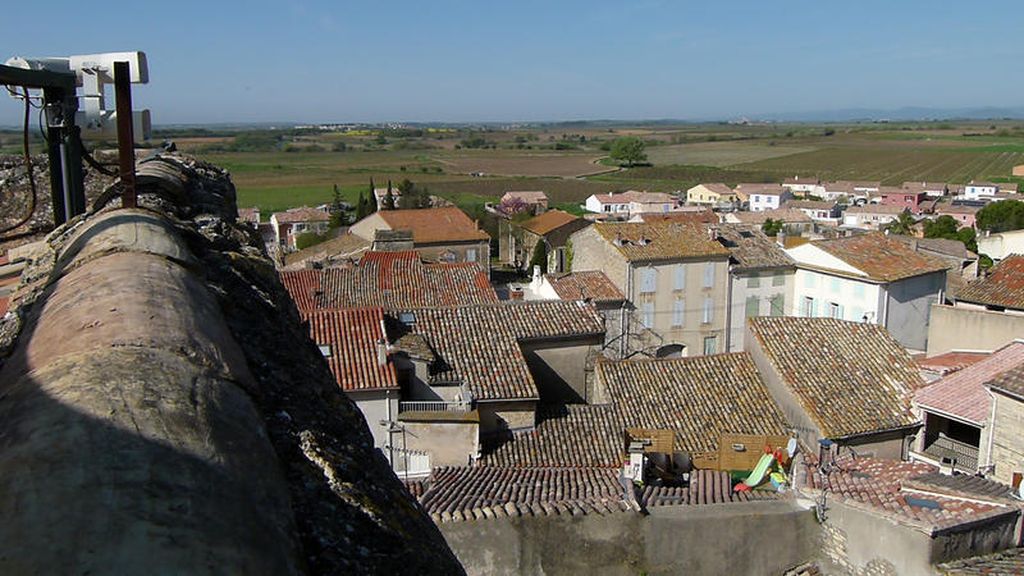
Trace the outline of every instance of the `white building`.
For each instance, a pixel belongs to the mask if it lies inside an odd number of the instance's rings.
[[[827,317],[858,322],[868,322],[882,325],[902,344],[910,349],[924,350],[926,346],[931,304],[942,300],[947,264],[914,251],[905,244],[879,233],[870,233],[844,238],[811,242],[785,251],[796,263],[792,316]]]
[[[978,249],[978,253],[987,255],[995,261],[999,261],[1005,258],[1011,254],[1024,254],[1024,230],[1017,230],[998,233],[984,233],[977,238]]]
[[[665,193],[655,193],[636,191],[630,191],[617,194],[594,194],[587,198],[584,205],[585,209],[590,212],[614,216],[619,216],[626,219],[637,214],[646,213],[667,213],[673,211],[679,205],[674,197]]]
[[[749,211],[756,212],[778,209],[788,200],[793,198],[793,194],[789,190],[777,185],[770,185],[750,190],[749,195]]]
[[[809,195],[822,196],[825,190],[819,179],[812,177],[804,177],[795,176],[795,177],[786,179],[781,186],[787,189],[796,196],[801,197]]]
[[[869,203],[865,205],[849,207],[843,212],[842,225],[849,227],[871,230],[877,230],[897,219],[899,215],[907,211],[906,207],[901,206],[874,204]]]

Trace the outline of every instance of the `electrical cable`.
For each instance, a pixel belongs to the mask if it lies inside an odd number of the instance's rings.
[[[32,107],[27,87],[23,89],[25,104],[23,127],[23,152],[27,170],[31,192],[30,206],[27,214],[19,221],[15,224],[2,229],[0,229],[0,234],[5,234],[18,228],[28,222],[35,213],[37,201],[37,191],[34,178],[34,171],[29,148],[29,129],[30,113]],[[12,238],[7,237],[0,237],[0,241],[5,241]]]
[[[111,177],[118,177],[118,173],[109,169],[93,157],[86,148],[81,138],[80,134],[76,129],[75,136],[79,147],[81,151],[82,157],[92,168],[104,175]],[[113,167],[113,164],[108,165]]]

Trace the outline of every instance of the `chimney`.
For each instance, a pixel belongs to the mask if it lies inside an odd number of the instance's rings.
[[[541,265],[534,265],[533,270],[531,286],[536,289],[540,285],[542,276],[541,269]]]
[[[709,240],[714,241],[718,240],[718,230],[717,226],[708,226],[708,232]]]
[[[623,245],[623,241],[622,234],[617,232],[615,238],[613,242],[616,246],[621,246]]]
[[[384,366],[387,362],[387,342],[383,339],[379,339],[377,342],[377,361],[379,366]]]

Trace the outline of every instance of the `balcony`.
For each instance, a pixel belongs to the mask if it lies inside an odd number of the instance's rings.
[[[941,433],[923,452],[925,456],[940,463],[945,459],[954,461],[954,470],[972,474],[978,471],[978,464],[979,448],[970,444],[956,440]]]
[[[403,401],[399,403],[399,413],[408,412],[451,412],[462,413],[469,412],[472,408],[470,402],[462,401]]]

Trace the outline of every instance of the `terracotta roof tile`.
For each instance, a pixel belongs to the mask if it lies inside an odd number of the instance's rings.
[[[506,191],[502,197],[502,201],[517,199],[529,204],[538,203],[544,203],[549,200],[544,191]]]
[[[727,257],[730,252],[710,237],[705,228],[699,225],[670,222],[642,223],[627,222],[629,223],[598,223],[593,225],[599,235],[618,249],[627,260],[640,262],[692,258],[706,258]]]
[[[872,280],[883,282],[892,282],[920,275],[947,270],[948,264],[938,259],[914,251],[903,242],[889,238],[882,233],[876,232],[829,240],[814,241],[810,244],[816,247],[865,273]]]
[[[756,212],[735,212],[728,215],[743,224],[763,224],[769,219],[776,221],[793,224],[800,223],[809,223],[813,221],[807,214],[800,210],[792,208],[780,208],[767,210]]]
[[[1010,343],[986,358],[941,379],[916,392],[913,401],[922,408],[945,413],[983,427],[989,418],[990,407],[990,398],[984,384],[1007,370],[1024,365],[1024,341]]]
[[[903,347],[882,327],[872,324],[850,322],[827,318],[777,317],[757,317],[747,320],[754,339],[788,388],[794,393],[806,412],[826,437],[835,439],[878,431],[907,427],[918,423],[909,406],[912,392],[924,385],[915,363]]]
[[[968,284],[957,294],[957,300],[972,303],[1020,310],[1024,310],[1024,255],[1012,254],[1005,258],[992,268],[988,275]]]
[[[381,211],[377,213],[388,225],[393,230],[411,230],[415,244],[425,244],[468,241],[490,241],[489,235],[478,227],[476,223],[458,208],[449,206],[436,208]]]
[[[303,318],[309,323],[310,336],[317,345],[329,347],[329,355],[325,356],[339,386],[346,391],[398,389],[394,365],[387,361],[381,366],[378,357],[378,343],[386,339],[383,323],[384,316],[382,308],[358,308],[360,309],[320,310],[304,314]]]
[[[806,466],[803,472],[803,487],[799,490],[814,495],[826,486],[829,498],[834,498],[854,506],[902,523],[930,532],[985,518],[1005,514],[1017,514],[1017,509],[995,499],[990,504],[983,498],[967,500],[942,496],[932,492],[922,493],[915,487],[903,485],[913,479],[933,475],[937,469],[927,464],[874,458],[856,458],[841,465],[823,480],[813,465]],[[813,464],[813,458],[809,458],[807,463]]]
[[[551,406],[538,409],[538,423],[534,431],[490,439],[482,461],[486,465],[509,466],[619,466],[625,458],[624,433],[628,427],[675,430],[675,449],[693,454],[716,451],[721,433],[785,434],[789,425],[762,382],[752,361],[746,352],[675,359],[598,362],[595,368],[596,385],[607,393],[608,404]]]
[[[718,215],[709,208],[698,210],[680,210],[667,213],[642,213],[637,216],[641,222],[647,223],[670,222],[689,224],[714,224],[720,221]]]
[[[497,302],[498,298],[482,269],[476,263],[423,263],[416,251],[365,253],[357,266],[314,270],[280,271],[281,280],[300,310],[377,306],[392,310],[402,308],[429,306],[442,306]]]
[[[905,206],[877,204],[868,204],[861,206],[852,206],[847,208],[843,214],[870,214],[893,215],[898,215],[909,210]]]
[[[965,368],[974,364],[988,357],[991,354],[987,352],[975,352],[954,351],[930,357],[925,357],[915,358],[918,365],[921,369],[930,371],[938,374],[944,376]]]
[[[740,183],[735,187],[735,192],[744,194],[748,196],[753,194],[764,195],[781,195],[787,191],[781,184],[775,183]]]
[[[546,339],[603,338],[604,326],[593,308],[579,302],[559,301],[531,301],[457,307],[406,309],[410,322],[400,322],[403,313],[399,312],[390,318],[388,332],[393,339],[404,338],[408,334],[420,335],[427,341],[435,357],[430,369],[433,382],[458,382],[467,386],[476,400],[515,399],[534,399],[538,397],[537,387],[527,366],[520,344],[525,341]]]
[[[563,226],[577,221],[581,219],[569,213],[559,210],[549,210],[522,223],[521,227],[534,233],[543,236]]]
[[[546,278],[561,300],[591,300],[597,302],[621,302],[626,298],[620,291],[602,271],[580,271],[563,274],[547,274]]]
[[[428,480],[413,490],[421,491],[418,500],[437,523],[486,519],[508,516],[572,516],[584,514],[607,514],[631,510],[624,500],[623,489],[618,480],[618,470],[606,468],[574,468],[552,467],[520,468],[480,467],[442,467],[433,470]],[[676,487],[645,486],[638,499],[642,506],[705,505],[779,498],[776,494],[763,491],[737,493],[732,491],[728,472],[702,470],[693,472],[688,486]]]

